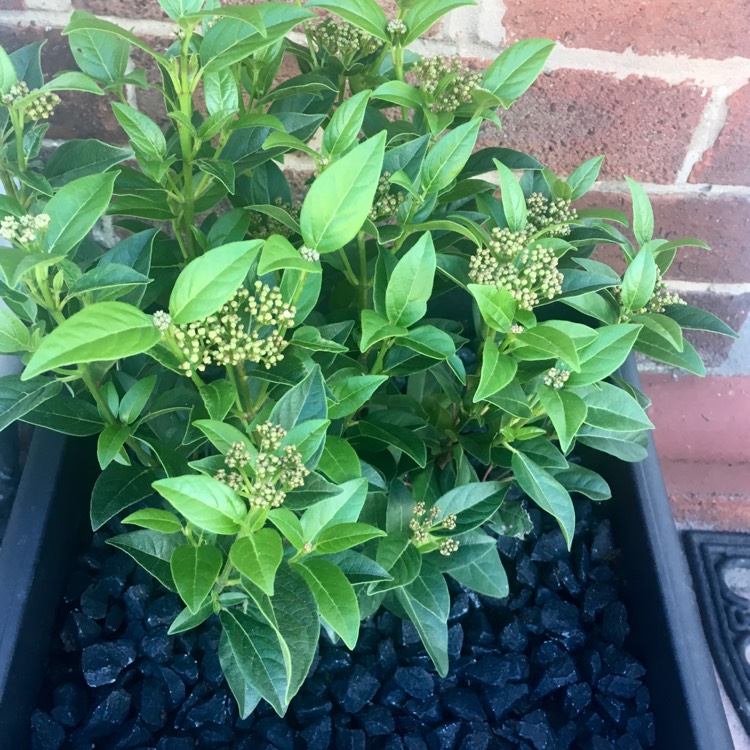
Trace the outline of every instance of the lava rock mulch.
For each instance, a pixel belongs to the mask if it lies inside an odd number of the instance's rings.
[[[500,551],[511,581],[511,595],[501,603],[454,588],[450,624],[451,673],[444,680],[437,677],[413,627],[384,612],[365,622],[354,654],[323,639],[313,673],[282,720],[263,702],[247,720],[240,720],[217,658],[218,627],[210,621],[197,630],[170,638],[166,630],[181,608],[177,597],[164,592],[123,553],[106,545],[98,534],[70,578],[40,700],[31,720],[32,750],[262,750],[358,750],[363,749],[404,750],[638,750],[654,746],[654,727],[643,665],[627,652],[628,624],[624,605],[619,601],[614,563],[617,554],[609,522],[599,509],[582,502],[577,507],[579,521],[571,554],[553,523],[534,511],[535,531],[524,540],[500,539]]]

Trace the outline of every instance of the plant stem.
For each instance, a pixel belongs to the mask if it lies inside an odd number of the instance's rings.
[[[358,235],[359,263],[360,281],[359,285],[360,295],[359,306],[360,312],[367,307],[369,282],[367,272],[367,260],[365,236],[361,231]]]
[[[178,122],[177,126],[181,146],[183,181],[182,189],[183,195],[182,226],[185,236],[185,248],[181,247],[188,258],[195,257],[192,230],[194,222],[193,165],[193,144],[190,132]],[[192,95],[189,75],[190,31],[186,30],[181,46],[180,69],[180,89],[178,95],[181,113],[190,121],[192,120]]]
[[[342,260],[344,267],[344,275],[352,286],[359,286],[359,282],[355,273],[343,248],[339,248],[338,252]]]

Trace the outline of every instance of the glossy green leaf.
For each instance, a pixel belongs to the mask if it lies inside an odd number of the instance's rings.
[[[579,465],[570,463],[567,469],[553,472],[555,477],[570,493],[579,493],[595,501],[602,501],[611,498],[612,494],[609,486],[603,477],[590,469]]]
[[[140,526],[140,527],[166,533],[177,533],[182,531],[183,526],[179,519],[175,514],[165,510],[153,508],[149,508],[132,513],[122,519],[122,523]]]
[[[369,34],[385,42],[389,41],[386,31],[387,19],[384,12],[375,0],[314,0],[307,3],[306,7],[316,7],[328,10]]]
[[[598,336],[596,340],[587,346],[579,352],[580,364],[580,370],[571,374],[567,382],[569,386],[589,385],[600,381],[607,377],[623,364],[633,347],[641,329],[640,326],[629,324],[618,324],[603,327],[598,330]]]
[[[121,452],[125,443],[130,436],[130,431],[127,425],[116,423],[105,427],[100,434],[97,443],[97,456],[101,470],[104,470]]]
[[[210,250],[200,257],[190,262],[179,275],[175,283],[170,297],[169,308],[173,321],[178,324],[190,323],[213,314],[225,304],[242,284],[258,254],[263,243],[260,239],[232,243]]]
[[[372,92],[368,90],[363,90],[346,99],[338,108],[333,115],[323,134],[323,153],[331,157],[337,157],[347,152],[356,142],[363,123],[366,109]],[[375,8],[381,9],[371,0]]]
[[[393,590],[411,583],[419,574],[423,561],[423,557],[407,535],[391,534],[379,540],[376,556],[376,563],[387,571],[392,579],[373,582],[368,589],[370,595]]]
[[[359,478],[341,484],[339,493],[322,500],[306,510],[300,520],[302,530],[305,541],[313,541],[320,532],[327,527],[343,523],[352,523],[357,521],[367,495],[367,479]]]
[[[346,550],[375,538],[386,536],[385,532],[373,526],[362,523],[343,523],[328,527],[322,531],[318,537],[315,547],[316,551],[322,554],[333,554]]]
[[[125,104],[116,102],[111,105],[116,118],[130,140],[136,152],[151,160],[159,160],[165,158],[167,147],[166,140],[159,126],[151,119],[137,110]]]
[[[158,492],[180,513],[197,527],[216,534],[236,534],[247,512],[244,502],[225,484],[208,476],[198,475],[183,475],[160,480],[153,482],[152,486]]]
[[[718,317],[709,312],[687,304],[675,304],[666,306],[665,314],[685,329],[706,331],[716,333],[734,338],[738,338],[738,334]]]
[[[319,558],[306,558],[295,564],[295,569],[307,583],[316,601],[321,617],[342,639],[349,649],[356,647],[359,631],[360,614],[358,601],[352,585],[338,567],[327,561]]]
[[[171,572],[170,561],[175,550],[185,543],[185,537],[181,534],[166,534],[151,530],[140,530],[119,535],[106,540],[107,543],[122,550],[132,558],[163,585],[172,591],[177,591]]]
[[[217,547],[202,545],[195,547],[191,545],[183,545],[174,550],[170,563],[172,576],[179,594],[191,612],[197,613],[213,587],[220,573],[223,561],[222,554]]]
[[[566,489],[547,471],[538,465],[523,453],[516,451],[512,457],[512,467],[514,476],[520,487],[538,506],[553,516],[559,523],[569,549],[571,544],[575,528],[575,513],[572,501]]]
[[[567,454],[573,442],[576,434],[586,418],[587,410],[586,402],[578,396],[564,389],[558,390],[541,384],[537,391],[540,402],[550,419],[557,434],[562,452]]]
[[[359,428],[362,434],[380,442],[387,446],[392,447],[405,453],[410,457],[421,467],[426,466],[426,449],[424,441],[411,429],[390,423],[387,418],[371,413],[368,417],[359,422]]]
[[[517,42],[506,49],[490,66],[485,73],[483,87],[490,91],[502,100],[506,108],[522,95],[535,81],[542,69],[554,47],[554,42],[547,39],[528,39]]]
[[[306,196],[301,209],[300,222],[303,238],[306,246],[322,254],[332,252],[341,248],[354,238],[361,229],[370,212],[380,176],[385,146],[385,131],[365,141],[327,168],[313,184]]]
[[[105,172],[114,166],[132,157],[132,150],[115,146],[93,139],[66,141],[54,150],[44,167],[44,175],[53,187],[59,187],[79,178]]]
[[[634,311],[643,308],[652,297],[657,279],[657,267],[652,253],[648,247],[643,247],[629,265],[623,277],[621,292],[621,300],[623,307],[626,311]]]
[[[251,581],[269,596],[273,596],[275,576],[283,557],[283,547],[282,540],[277,532],[269,528],[264,528],[251,535],[237,539],[231,547],[229,555],[230,562],[240,573]]]
[[[678,351],[673,347],[669,346],[662,338],[655,335],[648,329],[640,334],[634,348],[639,352],[658,361],[674,366],[701,377],[706,375],[705,365],[693,345],[688,340],[683,341],[683,351]]]
[[[516,306],[516,302],[508,290],[502,287],[469,284],[468,289],[476,301],[484,321],[491,329],[501,333],[508,332],[513,322]]]
[[[74,398],[61,393],[44,401],[22,416],[21,420],[27,423],[39,426],[69,435],[83,437],[97,434],[104,428],[105,424],[95,405],[81,398]]]
[[[43,339],[38,349],[32,356],[21,378],[27,380],[50,369],[84,363],[115,360],[145,352],[158,342],[160,337],[150,317],[134,307],[121,302],[100,302],[88,306],[68,319]]]
[[[389,324],[399,327],[408,327],[422,318],[427,311],[427,302],[431,297],[436,266],[436,258],[434,246],[430,233],[425,233],[400,259],[391,274],[386,291],[385,303]]]
[[[90,517],[92,529],[96,531],[120,512],[152,495],[153,491],[151,484],[154,479],[153,471],[149,468],[140,466],[126,466],[118,464],[110,464],[97,478],[92,493],[90,509]]]
[[[514,232],[521,232],[527,225],[527,214],[526,199],[522,189],[512,171],[500,161],[494,160],[495,165],[499,175],[501,192],[502,205],[508,228]]]
[[[407,335],[408,331],[406,327],[392,325],[384,318],[373,310],[363,309],[361,314],[362,330],[362,335],[360,341],[360,351],[364,352],[374,345],[388,338],[396,338]]]
[[[427,195],[440,193],[454,181],[464,167],[474,148],[481,124],[481,119],[476,118],[450,131],[435,144],[428,153],[425,159],[421,175],[421,189],[423,194]]]
[[[297,424],[312,419],[326,419],[328,415],[325,383],[319,366],[316,365],[303,380],[290,389],[277,401],[269,417],[271,421],[289,431]]]
[[[324,449],[317,468],[335,483],[342,483],[361,476],[360,461],[355,451],[345,439],[334,435],[327,435]]]
[[[541,324],[532,328],[527,329],[515,336],[515,340],[523,346],[517,350],[521,358],[532,360],[552,358],[560,358],[576,372],[580,369],[579,358],[575,342],[561,330],[552,326]]]
[[[650,200],[643,187],[630,178],[626,176],[625,179],[628,185],[631,195],[633,207],[633,232],[638,243],[641,246],[652,240],[654,229],[654,218],[653,211]]]
[[[85,237],[105,211],[111,199],[116,173],[90,175],[76,179],[64,185],[45,206],[45,211],[51,218],[44,240],[44,248],[47,253],[57,255],[67,254]]]
[[[404,18],[407,29],[403,42],[405,46],[411,43],[431,28],[440,18],[457,8],[475,4],[474,0],[442,0],[438,2],[434,0],[414,0],[407,4],[402,1],[401,5],[409,8]]]
[[[237,397],[237,393],[233,384],[227,380],[217,380],[206,384],[200,388],[200,394],[211,420],[217,421],[221,422],[231,410]]]
[[[14,375],[0,376],[0,431],[12,423],[37,407],[45,401],[54,397],[60,392],[61,384],[52,378],[38,377],[32,379],[22,376]]]
[[[645,429],[653,429],[653,425],[636,399],[623,389],[605,382],[583,389],[579,389],[578,393],[586,403],[587,409],[585,422],[591,426],[607,430],[621,432],[632,432]]]
[[[480,380],[473,398],[474,403],[486,399],[504,388],[512,381],[516,374],[518,366],[516,360],[509,356],[502,354],[493,339],[487,339],[483,348]]]
[[[0,47],[0,94],[7,94],[12,86],[15,85],[18,79],[15,68],[5,49]]]
[[[28,350],[30,346],[30,334],[25,324],[7,307],[1,305],[0,310],[0,353],[14,354]]]
[[[567,183],[571,190],[571,200],[577,200],[585,194],[593,185],[597,180],[602,164],[604,160],[604,156],[598,156],[590,159],[579,165],[567,179]]]

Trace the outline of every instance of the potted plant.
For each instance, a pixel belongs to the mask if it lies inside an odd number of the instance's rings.
[[[522,533],[527,524],[524,496],[555,518],[569,546],[576,526],[571,492],[601,501],[611,494],[604,477],[570,458],[582,446],[631,462],[645,458],[650,424],[641,392],[616,374],[632,350],[701,375],[704,369],[683,327],[733,334],[721,321],[671,295],[662,279],[679,248],[702,242],[656,240],[649,197],[631,180],[633,241],[621,231],[630,221],[617,211],[573,207],[596,180],[603,156],[591,159],[562,179],[531,156],[500,147],[476,148],[481,128],[498,127],[499,115],[533,83],[553,47],[548,39],[519,41],[481,73],[443,59],[421,59],[407,48],[457,3],[403,2],[391,20],[374,1],[236,6],[160,0],[160,6],[176,22],[175,41],[162,53],[114,24],[76,10],[65,32],[80,70],[42,81],[38,44],[0,56],[2,137],[0,231],[10,245],[0,253],[1,351],[23,357],[24,373],[0,378],[0,424],[23,420],[71,435],[95,436],[99,470],[89,508],[94,530],[118,515],[136,530],[109,539],[184,600],[170,633],[185,632],[216,615],[223,626],[219,650],[223,672],[244,716],[265,699],[282,716],[310,670],[321,629],[353,648],[362,620],[382,607],[413,623],[438,673],[448,673],[448,578],[488,597],[505,597],[508,583],[496,546],[497,536]],[[129,150],[94,141],[69,141],[42,160],[43,134],[62,90],[112,94],[114,114],[130,141]],[[166,129],[128,104],[125,85],[147,86],[144,70],[125,70],[133,46],[157,65],[168,123]],[[293,152],[305,154],[314,168],[301,201],[283,169],[284,156]],[[627,268],[623,275],[591,256],[602,242],[620,246]],[[89,233],[103,215],[114,216],[120,240],[103,248]],[[301,74],[278,83],[276,78],[285,55],[296,59]],[[285,38],[299,25],[308,37],[305,46]],[[316,7],[340,17],[314,23]]]

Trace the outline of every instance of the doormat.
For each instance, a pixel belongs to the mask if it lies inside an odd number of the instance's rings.
[[[724,532],[686,531],[683,536],[705,632],[717,671],[746,731],[750,734],[750,534]]]

